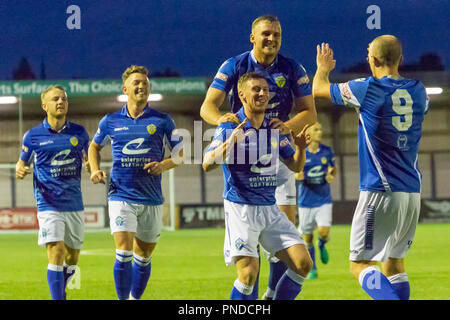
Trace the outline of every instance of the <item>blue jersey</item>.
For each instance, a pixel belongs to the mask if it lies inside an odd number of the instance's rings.
[[[143,168],[145,164],[156,161],[160,163],[164,158],[166,142],[170,149],[181,142],[179,137],[174,134],[175,124],[170,116],[150,108],[147,104],[142,115],[134,120],[128,113],[126,104],[122,109],[112,114],[108,114],[100,121],[98,130],[92,141],[102,146],[111,141],[113,162],[108,195],[109,200],[124,201],[137,204],[154,205],[161,205],[164,201],[161,189],[161,175],[148,174]]]
[[[424,116],[428,110],[428,100],[425,88],[420,81],[412,79],[396,78],[390,76],[377,79],[372,77],[354,80],[344,83],[330,85],[330,93],[334,104],[354,107],[359,115],[358,142],[360,177],[360,190],[395,192],[421,192],[421,174],[418,167],[418,154]]]
[[[20,159],[27,163],[34,159],[33,179],[34,193],[38,212],[47,211],[55,211],[59,212],[70,211],[80,211],[84,210],[80,185],[81,177],[81,170],[83,162],[83,155],[88,153],[89,137],[85,129],[80,125],[67,121],[59,133],[53,130],[45,118],[42,124],[27,131],[24,136]]]
[[[238,95],[237,82],[242,75],[248,72],[255,72],[260,74],[265,78],[268,83],[270,93],[268,106],[266,110],[266,117],[270,119],[274,118],[278,118],[283,121],[287,121],[293,105],[294,98],[310,95],[312,92],[308,77],[303,66],[290,59],[278,54],[275,60],[270,66],[266,67],[258,63],[254,56],[253,51],[249,51],[227,60],[220,67],[210,87],[221,90],[227,93],[231,108],[231,112],[235,113],[242,107],[242,103]]]
[[[270,128],[268,119],[264,119],[262,126],[258,129],[253,128],[248,121],[243,129],[245,133],[249,130],[254,130],[254,134],[246,139],[242,142],[234,145],[229,157],[226,162],[222,164],[224,179],[224,189],[223,198],[236,203],[254,205],[271,205],[275,204],[275,190],[277,186],[277,179],[276,174],[279,161],[278,156],[287,159],[293,156],[295,151],[291,146],[287,135],[278,135],[279,131]],[[237,125],[229,122],[219,124],[216,130],[216,133],[208,151],[215,149],[222,142],[226,140]],[[236,113],[241,122],[246,118],[243,107]]]
[[[311,153],[307,147],[306,152],[306,162],[303,170],[304,180],[299,182],[298,195],[298,207],[312,208],[319,207],[325,204],[332,203],[331,191],[329,183],[325,180],[325,176],[327,175],[329,167],[335,167],[335,159],[332,149],[326,145],[320,144],[316,153]]]

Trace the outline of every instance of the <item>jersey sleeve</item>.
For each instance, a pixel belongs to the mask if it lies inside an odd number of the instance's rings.
[[[292,89],[294,97],[297,98],[305,96],[313,94],[312,93],[312,91],[310,81],[305,68],[300,64],[294,62],[292,68],[293,66],[293,80]]]
[[[100,121],[99,124],[98,129],[93,139],[93,141],[99,145],[104,146],[108,143],[110,142],[110,136],[108,130],[107,122],[108,120],[108,116],[104,116]]]
[[[291,157],[295,154],[295,150],[291,145],[288,135],[281,135],[279,139],[279,154],[283,159],[287,159]]]
[[[171,150],[177,145],[182,142],[182,138],[177,134],[176,130],[176,126],[174,120],[169,116],[167,116],[165,131],[166,142],[170,150]]]
[[[215,88],[219,90],[223,91],[227,93],[232,89],[233,83],[232,79],[236,70],[235,66],[236,62],[234,58],[229,58],[231,59],[226,60],[220,67],[213,80],[213,81],[210,86],[211,88]]]
[[[330,92],[331,98],[333,103],[337,105],[347,106],[356,108],[360,108],[365,97],[369,84],[369,78],[357,79],[353,80],[343,83],[332,83],[330,86]]]
[[[34,151],[33,145],[32,142],[31,135],[30,131],[28,131],[24,134],[23,141],[20,155],[20,159],[25,162],[28,163],[30,160]]]

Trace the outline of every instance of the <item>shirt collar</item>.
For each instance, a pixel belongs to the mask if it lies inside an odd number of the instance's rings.
[[[121,115],[128,117],[133,119],[130,115],[127,109],[127,104],[125,104],[121,111]],[[139,118],[146,114],[150,112],[151,109],[150,108],[149,104],[147,103],[143,110],[143,112]]]
[[[243,121],[247,118],[246,117],[244,110],[244,107],[242,106],[236,114],[241,123]],[[261,126],[259,129],[266,128],[268,125],[269,120],[265,117]],[[244,129],[253,128],[249,120],[244,127]]]
[[[56,132],[50,125],[48,122],[47,117],[45,117],[43,121],[43,125],[45,128]],[[67,128],[70,128],[70,123],[66,117],[66,121],[64,125],[59,132],[60,132]]]
[[[270,65],[266,67],[259,63],[256,59],[254,55],[254,50],[251,50],[250,55],[251,58],[253,63],[258,64],[256,65],[263,67],[261,68],[267,69],[273,67],[276,63],[277,65],[278,59],[278,53],[274,61]]]

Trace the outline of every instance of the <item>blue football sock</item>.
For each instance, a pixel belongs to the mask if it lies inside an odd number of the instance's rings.
[[[410,286],[407,275],[406,273],[401,273],[388,277],[388,279],[398,296],[400,300],[409,300],[410,296]]]
[[[275,293],[273,300],[294,300],[301,291],[303,282],[304,282],[305,278],[297,274],[293,271],[291,269],[287,269],[287,270],[278,283],[276,288]]]
[[[133,299],[140,299],[146,288],[151,272],[151,257],[145,258],[139,256],[134,253],[134,263],[132,267],[133,272],[132,281],[131,291],[131,295]]]
[[[47,278],[52,300],[64,300],[64,267],[58,265],[48,264],[47,273]]]
[[[235,279],[234,285],[231,292],[230,297],[231,300],[253,300],[253,293],[252,295],[253,290],[253,286],[249,286],[244,284],[237,279],[236,281]]]
[[[268,287],[273,291],[275,291],[276,287],[277,284],[287,269],[287,265],[283,262],[281,261],[277,261],[279,262],[271,262],[270,265],[270,270],[268,283]]]
[[[323,248],[328,241],[329,241],[329,237],[325,238],[321,238],[319,237],[318,245],[319,249],[323,249]]]
[[[391,285],[388,279],[379,271],[375,267],[371,266],[366,268],[360,273],[359,280],[361,286],[366,293],[375,300],[400,300],[394,289]]]
[[[113,271],[114,275],[115,284],[117,295],[120,300],[124,300],[128,299],[130,294],[133,274],[132,271],[132,260],[133,252],[125,250],[116,250],[116,258]]]
[[[315,253],[315,248],[313,242],[309,242],[311,243],[306,243],[307,248],[311,258],[313,262],[313,268],[311,269],[318,269],[316,268]]]

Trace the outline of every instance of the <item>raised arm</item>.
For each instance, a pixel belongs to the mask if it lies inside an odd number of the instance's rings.
[[[226,113],[222,115],[219,110],[220,107],[223,103],[226,97],[226,93],[224,91],[214,88],[210,87],[207,92],[206,96],[200,110],[200,115],[204,121],[210,124],[217,126],[224,122],[230,122],[239,123],[239,120],[235,114],[231,113]]]
[[[321,45],[317,45],[317,54],[316,59],[317,69],[313,81],[312,89],[314,97],[323,98],[331,101],[330,86],[331,84],[329,80],[329,73],[335,68],[336,62],[333,58],[333,50],[330,48],[328,43],[322,43]]]
[[[305,125],[311,125],[317,122],[317,114],[314,99],[312,95],[306,95],[308,96],[297,97],[294,101],[295,107],[294,105],[294,110],[300,110],[297,114],[289,120],[285,122],[285,125],[296,134],[300,132]]]

